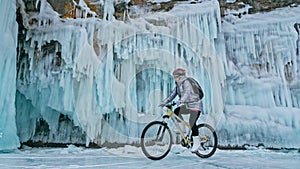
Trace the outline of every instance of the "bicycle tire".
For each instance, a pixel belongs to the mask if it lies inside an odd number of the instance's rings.
[[[218,143],[218,140],[217,135],[213,127],[208,124],[204,123],[197,125],[199,133],[200,138],[201,137],[204,137],[208,139],[209,140],[205,140],[205,144],[203,141],[201,144],[201,146],[202,150],[197,150],[199,151],[195,152],[196,155],[202,158],[208,158],[212,156],[216,151]],[[203,132],[205,132],[205,136],[203,136]]]
[[[167,123],[159,121],[154,121],[150,123],[143,129],[141,137],[141,147],[143,152],[146,157],[152,160],[159,160],[167,156],[167,155],[170,151],[173,142],[172,137],[171,131],[168,126]]]

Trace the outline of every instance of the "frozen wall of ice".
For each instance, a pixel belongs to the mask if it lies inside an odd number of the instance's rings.
[[[79,143],[88,145],[91,141],[103,146],[113,142],[123,143],[138,143],[142,128],[151,120],[159,119],[163,112],[157,105],[175,87],[170,72],[177,67],[187,68],[189,76],[193,76],[200,82],[205,92],[204,111],[200,121],[204,121],[216,128],[220,138],[220,145],[239,145],[266,142],[268,146],[275,146],[299,147],[299,122],[297,113],[299,113],[299,81],[297,49],[297,39],[299,48],[299,37],[293,24],[299,22],[298,7],[292,8],[287,12],[271,13],[270,16],[250,15],[239,20],[227,19],[221,26],[221,21],[218,1],[212,0],[194,4],[177,3],[171,11],[158,13],[146,14],[136,19],[129,19],[125,22],[115,20],[105,21],[94,18],[60,19],[48,4],[43,1],[45,8],[34,18],[43,18],[43,24],[31,25],[26,33],[26,39],[19,47],[21,52],[17,62],[17,93],[16,98],[18,135],[21,142],[32,141],[59,143]],[[50,17],[42,12],[53,13]]]
[[[82,142],[82,137],[86,136],[86,144],[93,142],[100,144],[104,144],[108,142],[131,143],[137,142],[145,123],[158,118],[164,113],[157,105],[165,98],[175,85],[170,72],[177,67],[185,67],[188,71],[188,75],[193,76],[198,80],[206,91],[204,103],[205,114],[209,114],[206,120],[216,127],[223,113],[223,100],[221,91],[223,87],[225,74],[223,67],[224,58],[219,58],[217,54],[218,39],[220,35],[220,22],[219,7],[217,1],[213,1],[195,5],[195,9],[201,7],[207,9],[200,12],[191,12],[184,15],[186,6],[182,5],[177,6],[169,13],[163,13],[143,16],[125,23],[120,21],[102,22],[94,18],[64,20],[64,22],[51,22],[46,26],[39,24],[30,28],[26,34],[26,41],[23,45],[24,55],[19,58],[18,83],[18,92],[17,96],[18,106],[18,126],[20,130],[26,126],[26,130],[19,133],[21,143],[27,140],[62,143],[76,141]],[[73,127],[67,129],[64,136],[60,133],[61,117],[65,117],[71,120]],[[40,123],[46,123],[45,136],[37,135],[37,131],[42,130]],[[74,126],[78,126],[82,129],[74,133]],[[28,123],[35,123],[29,126]],[[40,12],[39,16],[44,16]]]
[[[225,145],[230,144],[235,145],[252,144],[257,145],[260,143],[273,147],[299,147],[299,137],[297,137],[299,131],[299,122],[297,117],[300,113],[299,106],[299,51],[299,35],[296,28],[300,20],[298,13],[300,9],[299,7],[294,7],[275,10],[267,14],[244,15],[241,19],[225,18],[222,26],[224,34],[226,54],[226,81],[225,118],[220,129],[220,141]]]
[[[19,146],[19,140],[17,136],[17,133],[15,117],[16,112],[15,105],[16,81],[16,55],[18,26],[16,20],[16,4],[15,0],[10,1],[4,0],[0,0],[0,9],[1,13],[0,18],[0,40],[1,38],[0,45],[0,92],[0,151],[3,151],[15,149]]]
[[[299,60],[297,57],[297,43],[298,35],[294,26],[300,19],[297,13],[300,9],[298,8],[292,8],[287,11],[282,9],[271,12],[263,17],[259,14],[248,16],[233,23],[228,22],[223,24],[226,49],[226,53],[228,68],[226,72],[227,78],[227,93],[226,104],[235,105],[255,105],[265,107],[273,107],[277,106],[292,107],[299,107],[298,99],[293,96],[299,92],[292,91],[293,85],[298,82],[299,72]],[[268,18],[274,18],[269,21]]]
[[[300,132],[299,128],[300,126],[300,109],[296,108],[281,107],[265,108],[259,106],[231,105],[226,105],[224,119],[221,124],[218,130],[219,145],[224,147],[229,146],[235,147],[235,146],[247,148],[248,145],[255,146],[263,146],[271,148],[299,148]]]

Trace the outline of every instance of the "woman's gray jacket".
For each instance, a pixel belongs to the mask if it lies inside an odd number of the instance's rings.
[[[202,102],[199,98],[199,94],[195,93],[191,83],[190,82],[186,76],[182,76],[178,82],[176,83],[176,87],[174,88],[169,96],[163,100],[163,103],[166,104],[169,102],[171,102],[177,95],[179,96],[179,100],[178,101],[182,104],[186,105],[188,109],[196,111],[202,111]]]

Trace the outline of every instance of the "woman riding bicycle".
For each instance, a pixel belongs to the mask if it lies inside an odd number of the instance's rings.
[[[176,86],[172,91],[170,95],[162,101],[162,103],[158,106],[163,107],[168,103],[172,101],[178,94],[179,98],[179,99],[176,104],[177,104],[177,108],[174,111],[174,113],[183,119],[182,114],[189,114],[189,123],[192,128],[193,146],[191,150],[192,152],[196,152],[198,149],[200,145],[200,140],[198,136],[199,135],[198,130],[196,123],[199,117],[202,110],[202,101],[201,101],[199,93],[195,92],[194,88],[193,87],[192,80],[196,81],[195,80],[195,79],[186,76],[186,72],[184,69],[178,68],[173,71],[173,75],[175,82]],[[180,123],[180,127],[184,130],[184,125]]]

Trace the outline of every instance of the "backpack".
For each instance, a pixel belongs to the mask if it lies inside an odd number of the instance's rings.
[[[201,87],[198,82],[194,79],[190,77],[187,78],[187,79],[191,84],[195,93],[199,95],[199,99],[201,100],[204,96],[204,93]]]

